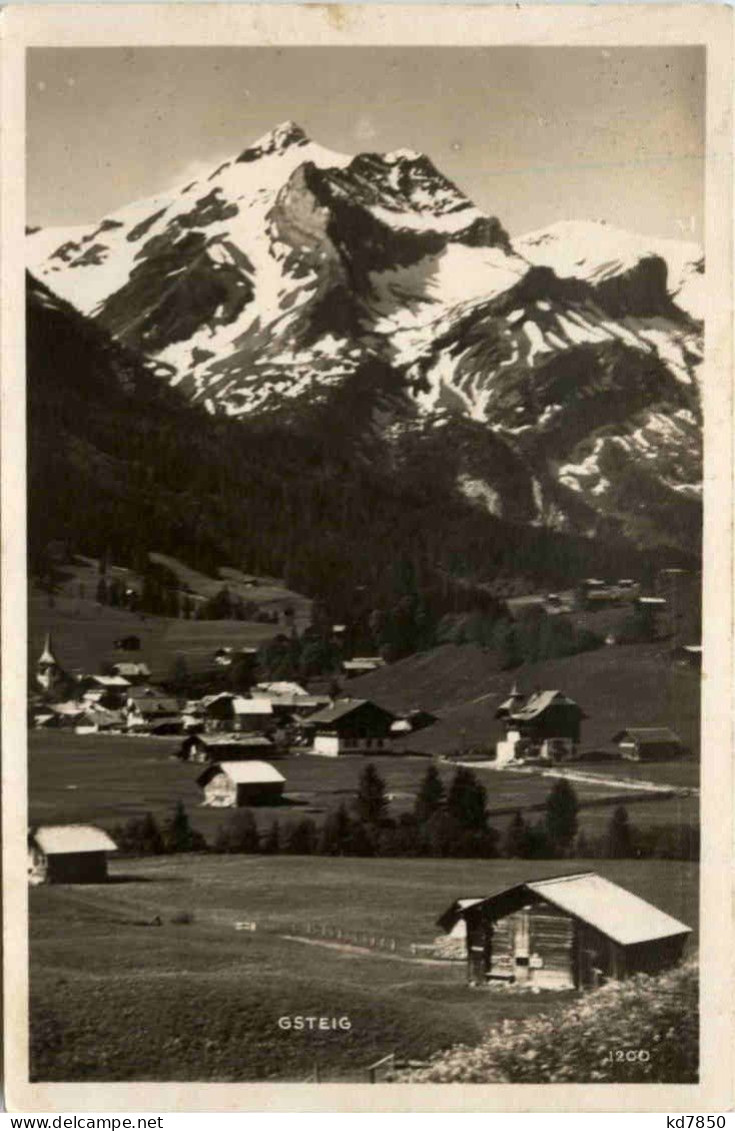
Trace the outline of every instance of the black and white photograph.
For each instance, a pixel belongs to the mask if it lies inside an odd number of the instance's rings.
[[[700,990],[717,995],[714,965],[701,962],[703,791],[729,785],[729,752],[703,731],[702,686],[713,675],[703,511],[711,419],[706,421],[709,334],[708,49],[704,40],[626,43],[270,41],[124,44],[34,44],[25,51],[24,219],[27,622],[22,726],[27,744],[27,1077],[29,1084],[379,1085],[385,1107],[404,1085],[445,1084],[444,1095],[478,1085],[601,1085],[610,1100],[625,1085],[701,1085]],[[712,707],[715,722],[729,713],[725,663]],[[724,496],[719,554],[730,553],[731,512]]]

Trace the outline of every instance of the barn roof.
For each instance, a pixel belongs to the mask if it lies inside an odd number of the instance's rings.
[[[215,747],[219,746],[228,748],[271,747],[272,743],[270,739],[262,735],[232,734],[215,733],[194,736],[188,741],[199,742],[206,747]]]
[[[270,699],[262,697],[255,698],[237,697],[233,701],[233,710],[235,714],[244,715],[271,715],[273,711]]]
[[[218,773],[222,772],[236,784],[268,784],[286,782],[284,776],[270,764],[262,761],[252,761],[213,763],[198,776],[197,781],[201,786],[206,785],[209,780]]]
[[[301,685],[293,681],[273,681],[260,683],[256,685],[256,690],[270,695],[303,696],[307,694],[305,688]]]
[[[145,662],[129,662],[118,662],[113,665],[116,672],[119,676],[125,676],[150,675],[150,670],[148,666]]]
[[[483,903],[490,903],[513,892],[526,890],[533,893],[593,927],[619,944],[628,946],[689,933],[691,929],[648,902],[594,872],[553,877],[518,884],[487,897],[468,900],[457,900],[438,921],[445,931],[449,931],[470,907]]]
[[[118,688],[122,689],[131,687],[129,681],[119,674],[111,676],[99,675],[93,675],[94,681],[104,688]]]
[[[40,826],[30,832],[31,839],[47,855],[107,851],[117,851],[117,845],[106,832],[96,827],[85,825],[64,825],[62,826]]]
[[[640,743],[675,743],[681,745],[681,739],[674,731],[666,727],[629,727],[617,732],[612,738],[612,742],[620,742],[627,736]]]

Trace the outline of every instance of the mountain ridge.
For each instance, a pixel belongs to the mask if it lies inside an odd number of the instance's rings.
[[[499,472],[477,477],[471,467],[496,462],[524,467],[524,521],[593,535],[612,527],[638,544],[684,544],[697,537],[697,502],[701,486],[701,419],[697,375],[702,354],[701,323],[694,315],[703,278],[695,248],[638,237],[604,225],[569,220],[513,241],[497,218],[484,213],[424,155],[411,150],[345,155],[321,148],[294,122],[284,122],[199,180],[121,209],[47,253],[52,239],[42,231],[29,236],[30,258],[45,283],[147,360],[149,371],[213,414],[278,421],[289,427],[314,427],[315,415],[353,397],[362,432],[384,446],[383,458],[401,465],[400,446],[442,428],[456,435],[463,419],[482,425],[456,475],[457,492],[496,513],[513,513],[515,502]],[[648,502],[644,513],[633,498],[635,485]]]

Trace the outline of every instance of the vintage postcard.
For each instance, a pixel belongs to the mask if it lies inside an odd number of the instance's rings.
[[[732,10],[718,6],[124,5],[12,6],[2,12],[3,644],[5,1007],[8,1108],[16,1111],[726,1111],[732,1106],[732,145]]]

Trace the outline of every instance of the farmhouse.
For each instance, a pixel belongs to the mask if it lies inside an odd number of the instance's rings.
[[[76,723],[75,730],[77,734],[123,731],[125,726],[125,718],[122,711],[110,710],[98,705],[93,705],[87,709]]]
[[[490,896],[455,901],[437,922],[449,934],[462,918],[466,923],[467,968],[469,984],[482,985],[499,980],[535,988],[552,989],[590,988],[607,979],[620,979],[639,972],[655,973],[678,962],[691,929],[644,900],[593,872],[588,872],[521,883]]]
[[[369,673],[385,666],[385,660],[381,657],[356,657],[342,662],[342,669],[348,678],[352,678],[360,675]]]
[[[162,718],[179,717],[179,702],[173,697],[146,696],[138,698],[128,699],[127,712],[128,729],[147,729],[154,723]]]
[[[260,757],[273,751],[273,743],[266,736],[221,733],[192,734],[183,741],[179,754],[182,760],[196,763],[234,761],[243,761]]]
[[[536,691],[525,699],[514,685],[509,697],[497,708],[496,717],[502,721],[506,732],[505,739],[497,744],[496,753],[498,763],[503,764],[512,761],[535,759],[559,761],[574,756],[580,737],[581,722],[586,716],[576,702],[557,690]]]
[[[116,675],[123,677],[131,682],[144,680],[149,678],[151,674],[150,667],[144,662],[127,662],[119,662],[112,665],[113,669]]]
[[[282,797],[285,779],[273,766],[264,761],[249,761],[213,762],[198,776],[197,781],[204,794],[204,805],[215,807],[237,807],[262,804],[277,804]]]
[[[271,700],[265,697],[250,698],[239,696],[232,700],[233,729],[242,732],[261,732],[274,724],[274,714]]]
[[[78,825],[62,826],[40,826],[29,831],[28,840],[28,876],[30,884],[53,883],[104,883],[107,879],[107,854],[111,851],[117,851],[117,845],[104,831],[92,826]]]
[[[389,752],[391,747],[390,729],[397,716],[368,700],[347,698],[338,700],[332,705],[308,717],[303,724],[314,736],[312,753],[333,756],[344,754],[372,752]]]
[[[670,729],[665,727],[632,727],[618,732],[612,737],[612,741],[617,744],[621,758],[632,761],[664,761],[680,757],[686,753],[686,749],[680,737]]]

